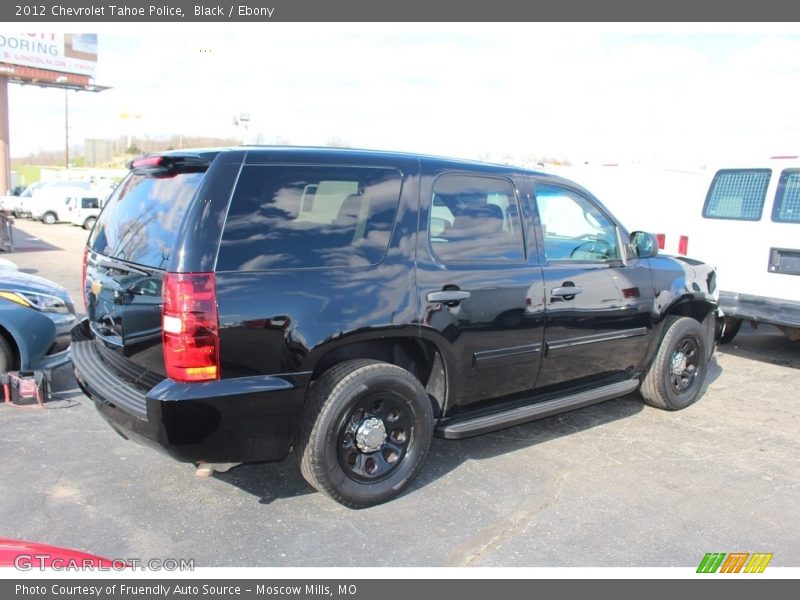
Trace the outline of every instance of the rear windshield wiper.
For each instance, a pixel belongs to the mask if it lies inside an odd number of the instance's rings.
[[[152,272],[143,269],[117,259],[109,257],[103,257],[98,259],[97,264],[103,267],[134,273],[146,276],[151,276]]]

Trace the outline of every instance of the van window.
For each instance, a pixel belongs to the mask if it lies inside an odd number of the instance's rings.
[[[435,256],[443,263],[477,263],[491,261],[523,261],[525,257],[524,246],[515,191],[511,181],[504,179],[454,174],[447,174],[438,178],[434,184],[429,229],[430,246]]]
[[[718,171],[712,182],[707,195],[702,214],[706,218],[757,221],[761,219],[767,188],[769,184],[771,173],[771,169],[729,169]]]
[[[780,178],[772,214],[772,220],[776,222],[791,223],[800,223],[800,169],[787,169],[782,172]]]
[[[331,267],[360,267],[379,263],[386,252],[400,196],[402,176],[397,170],[386,168],[337,166],[285,166],[251,165],[243,167],[232,200],[222,237],[217,262],[217,271],[254,271],[258,270]]]

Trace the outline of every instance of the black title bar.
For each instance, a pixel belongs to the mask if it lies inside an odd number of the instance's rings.
[[[783,0],[761,0],[755,3],[736,0],[496,0],[481,2],[432,2],[428,0],[406,0],[400,1],[370,0],[228,0],[201,2],[194,0],[35,0],[27,1],[13,1],[0,4],[0,17],[6,23],[57,22],[271,22],[312,22],[316,21],[339,22],[409,21],[426,22],[522,21],[543,22],[775,22],[800,21],[800,3]]]
[[[0,580],[0,592],[3,598],[18,600],[194,600],[201,598],[217,600],[404,600],[423,597],[480,600],[488,598],[503,598],[507,600],[529,600],[536,597],[612,597],[618,600],[636,599],[661,600],[707,598],[711,595],[724,597],[728,600],[746,600],[757,596],[781,598],[790,597],[795,581],[785,579],[719,578],[712,584],[707,575],[689,579],[653,580],[642,579],[634,580],[486,580],[464,579],[424,580],[420,579],[368,580],[340,580],[308,579],[280,580],[128,579],[54,579]]]

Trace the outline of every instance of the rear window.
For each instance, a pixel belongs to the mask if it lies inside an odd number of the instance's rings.
[[[232,201],[223,233],[217,263],[217,271],[247,271],[277,269],[368,266],[379,263],[386,252],[400,196],[402,175],[395,169],[369,167],[293,166],[250,165],[242,169]]]
[[[771,169],[733,169],[718,171],[713,180],[706,199],[702,215],[707,218],[752,221],[757,221],[761,219],[767,188],[769,184],[771,173]]]
[[[169,177],[152,177],[133,173],[113,192],[98,219],[89,241],[92,250],[111,257],[159,269],[166,269],[176,242],[176,235],[190,202],[202,180],[204,173],[182,173]]]
[[[800,223],[800,169],[787,169],[782,172],[779,182],[772,214],[772,220],[776,222],[791,223]]]

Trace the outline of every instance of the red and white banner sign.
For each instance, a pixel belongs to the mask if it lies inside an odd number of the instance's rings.
[[[54,71],[64,73],[78,74],[94,78],[96,73],[97,55],[97,34],[88,34],[36,33],[20,34],[0,33],[0,62],[10,64]]]

